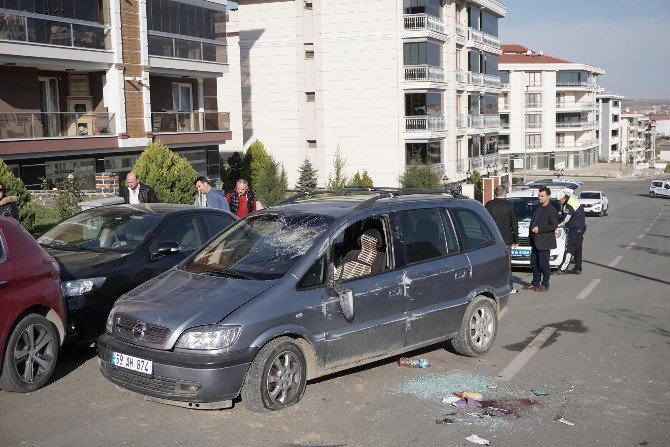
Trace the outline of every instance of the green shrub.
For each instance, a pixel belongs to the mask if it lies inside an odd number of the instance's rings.
[[[262,142],[256,140],[247,150],[243,158],[242,171],[242,177],[246,179],[255,191],[255,184],[258,180],[261,171],[270,163],[271,159],[270,155],[267,152]]]
[[[0,179],[6,187],[5,196],[18,196],[17,205],[19,209],[19,220],[26,229],[30,230],[34,224],[35,216],[35,206],[32,202],[32,197],[21,180],[13,175],[12,171],[8,167],[2,159],[0,159]]]
[[[54,181],[54,190],[52,191],[55,197],[55,207],[59,220],[64,220],[82,211],[78,204],[83,200],[83,194],[80,190],[85,180],[76,178],[71,173],[66,179]],[[43,185],[44,190],[49,190],[45,181]]]
[[[670,163],[667,163],[664,170],[664,173],[670,173]]]
[[[419,158],[414,157],[406,167],[404,173],[399,177],[399,181],[402,188],[412,188],[435,189],[442,188],[441,179],[441,175],[437,172],[432,170],[430,165],[422,163]]]
[[[273,205],[285,198],[288,185],[286,173],[282,165],[274,160],[271,156],[270,160],[258,174],[256,185],[254,189],[256,196],[264,207],[268,207]]]
[[[348,186],[355,187],[364,188],[373,187],[373,181],[365,169],[362,175],[357,171],[351,179]]]
[[[344,169],[346,166],[346,160],[343,156],[342,158],[339,145],[336,150],[335,157],[333,161],[333,172],[329,175],[328,180],[326,186],[327,189],[343,189],[347,185],[348,181],[348,176],[344,174]]]
[[[184,157],[173,152],[161,142],[157,140],[148,144],[139,158],[133,170],[137,173],[140,182],[152,187],[161,201],[167,203],[192,204],[196,190],[193,182],[197,175],[196,171]]]
[[[312,164],[308,158],[305,159],[299,168],[299,179],[296,185],[296,190],[300,191],[304,191],[313,189],[317,187],[318,181],[317,171]]]

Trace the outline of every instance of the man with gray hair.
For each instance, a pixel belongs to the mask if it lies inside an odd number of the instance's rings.
[[[492,217],[497,226],[506,245],[510,254],[511,249],[517,247],[519,243],[518,230],[518,221],[513,204],[505,198],[508,192],[507,187],[500,185],[494,189],[495,198],[486,203],[485,207]],[[510,293],[514,293],[518,292],[514,289],[513,282],[514,278],[510,267],[509,278],[509,282],[511,290]]]

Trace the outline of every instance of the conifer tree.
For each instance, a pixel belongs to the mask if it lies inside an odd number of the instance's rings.
[[[299,168],[299,179],[296,185],[296,189],[300,191],[304,191],[313,189],[317,187],[318,181],[317,171],[316,170],[308,158],[305,159]]]

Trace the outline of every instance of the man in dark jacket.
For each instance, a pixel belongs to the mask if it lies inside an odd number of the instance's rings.
[[[558,214],[555,208],[551,205],[550,200],[551,190],[544,186],[539,189],[538,193],[539,205],[536,209],[530,223],[531,255],[531,265],[533,273],[532,283],[527,289],[539,292],[545,292],[548,290],[551,270],[549,262],[550,250],[557,247],[555,232],[558,225]]]
[[[518,222],[515,210],[513,204],[505,199],[507,192],[507,188],[502,185],[498,185],[494,191],[495,195],[494,199],[486,203],[485,207],[492,217],[498,228],[511,256],[511,249],[517,247],[519,243],[518,232]],[[513,284],[513,275],[510,267],[509,279],[510,293],[516,293]]]
[[[252,212],[256,211],[256,201],[254,193],[249,189],[248,182],[244,179],[240,179],[237,181],[233,192],[226,195],[226,197],[230,205],[230,211],[241,218]]]
[[[128,186],[124,191],[124,200],[126,204],[155,203],[159,203],[160,201],[152,188],[139,182],[139,178],[135,172],[132,171],[126,175],[126,182]]]

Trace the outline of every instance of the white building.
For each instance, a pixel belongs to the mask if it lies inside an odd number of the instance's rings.
[[[298,179],[298,166],[308,157],[319,171],[319,185],[324,185],[331,171],[336,148],[347,161],[347,175],[366,169],[377,185],[395,186],[407,162],[415,155],[445,174],[445,182],[463,180],[470,169],[494,166],[497,160],[497,138],[499,127],[497,100],[500,90],[498,72],[498,20],[506,15],[506,6],[496,0],[407,0],[403,2],[311,0],[240,0],[238,10],[231,11],[228,40],[230,73],[223,81],[226,97],[241,90],[239,133],[232,119],[233,139],[224,149],[243,151],[257,139],[286,167],[291,185]],[[237,56],[235,46],[239,45],[240,74],[238,78],[231,62]]]
[[[529,172],[537,170],[572,169],[597,163],[600,144],[597,136],[599,128],[596,118],[598,107],[596,102],[597,76],[604,74],[604,70],[587,64],[574,63],[531,50],[521,45],[502,45],[503,53],[500,58],[500,75],[504,86],[500,101],[500,110],[503,129],[500,139],[500,154],[504,165],[517,172],[526,168]]]
[[[648,121],[646,117],[642,114],[633,112],[621,112],[621,139],[622,149],[627,155],[627,162],[633,162],[644,161],[645,157],[645,135],[646,125]]]
[[[621,102],[623,96],[607,92],[603,92],[596,95],[598,106],[598,121],[600,125],[600,151],[599,160],[604,162],[621,161],[621,157],[625,150],[622,141]]]

